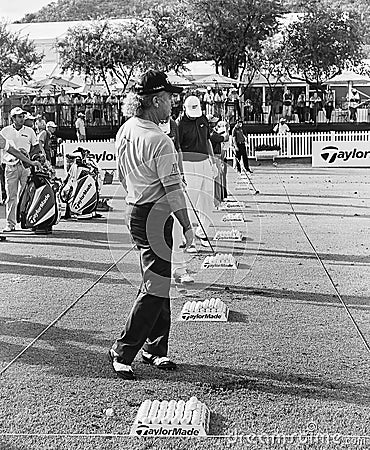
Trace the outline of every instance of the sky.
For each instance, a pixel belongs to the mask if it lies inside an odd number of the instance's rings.
[[[52,2],[54,0],[0,0],[0,19],[11,22],[20,19],[27,13],[36,12],[42,7]]]

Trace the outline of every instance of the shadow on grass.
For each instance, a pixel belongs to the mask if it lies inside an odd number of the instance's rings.
[[[2,273],[40,277],[47,277],[73,279],[90,279],[95,281],[99,275],[105,272],[114,262],[102,263],[92,261],[68,259],[56,259],[40,257],[14,255],[5,253],[0,253],[0,267]],[[138,265],[125,262],[125,272],[130,273],[138,273]],[[123,277],[113,280],[117,284],[131,284]],[[107,278],[101,280],[101,283],[110,283],[113,281]],[[88,273],[87,270],[100,272],[98,274],[92,273]],[[123,254],[126,249],[123,249],[122,252]]]
[[[210,395],[225,396],[244,391],[251,391],[260,392],[277,396],[299,397],[303,399],[309,398],[318,400],[337,401],[364,406],[368,406],[370,402],[370,394],[366,388],[340,382],[327,380],[311,377],[307,377],[301,374],[271,372],[248,369],[234,369],[229,367],[186,364],[180,364],[177,372],[162,374],[156,369],[144,367],[140,371],[141,378],[155,378],[165,381],[178,381],[198,384]]]
[[[195,286],[199,289],[202,289],[206,291],[212,291],[216,294],[220,295],[225,293],[234,295],[233,299],[238,300],[243,299],[243,296],[247,296],[249,301],[253,300],[253,297],[258,297],[271,298],[278,301],[279,299],[314,304],[324,305],[330,304],[330,307],[336,307],[343,308],[343,306],[338,300],[337,296],[334,294],[325,294],[314,292],[305,292],[292,290],[278,289],[271,289],[267,288],[259,289],[251,287],[243,287],[239,285],[234,285],[226,286],[219,284],[214,284],[210,286],[207,284],[198,282]],[[353,308],[360,309],[369,309],[369,298],[363,296],[345,295],[344,299],[347,305]]]
[[[275,395],[294,396],[321,400],[338,401],[368,406],[370,399],[369,393],[365,388],[341,382],[334,382],[292,373],[284,373],[218,366],[210,366],[202,364],[179,364],[179,370],[175,372],[164,372],[141,363],[135,360],[134,367],[140,380],[155,379],[173,382],[185,382],[199,385],[209,394],[226,395],[243,390],[256,391]],[[37,366],[48,368],[55,374],[74,378],[86,378],[109,379],[115,378],[106,354],[111,345],[112,341],[97,336],[97,331],[89,330],[77,330],[55,327],[50,330],[14,364],[4,376],[8,374],[14,379],[13,369],[20,364],[25,371],[24,365]],[[45,328],[45,324],[17,321],[3,316],[0,320],[1,335],[7,338],[0,343],[0,360],[3,366],[23,350],[26,344],[22,345],[8,342],[17,338],[22,338],[28,343],[34,338]],[[102,348],[100,352],[96,347]]]
[[[71,377],[111,378],[115,375],[110,371],[107,354],[108,350],[112,344],[112,340],[103,339],[97,336],[97,330],[80,330],[68,329],[55,326],[48,330],[33,347],[27,350],[15,364],[26,364],[32,366],[38,366],[49,367],[60,375]],[[37,336],[46,328],[45,324],[16,320],[12,318],[0,317],[0,360],[3,366],[15,357]],[[10,337],[14,342],[15,338],[20,338],[25,344],[8,343]],[[96,347],[102,347],[102,352],[97,351]],[[6,341],[1,340],[6,336]]]

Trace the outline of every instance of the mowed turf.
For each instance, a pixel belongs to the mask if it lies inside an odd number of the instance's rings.
[[[0,450],[47,449],[171,449],[370,448],[370,439],[369,356],[293,215],[283,184],[304,227],[366,338],[370,341],[369,310],[369,249],[370,187],[365,170],[314,169],[307,165],[279,164],[278,169],[267,163],[255,169],[252,179],[260,194],[255,196],[246,184],[239,183],[235,174],[229,170],[229,190],[237,199],[246,203],[245,213],[246,222],[237,226],[247,235],[244,243],[216,243],[216,251],[233,252],[239,263],[238,271],[199,270],[206,252],[188,259],[196,281],[185,294],[172,287],[172,306],[173,322],[169,355],[180,365],[177,372],[165,373],[143,364],[138,356],[133,366],[139,381],[126,382],[116,378],[108,363],[107,351],[120,332],[137,290],[140,278],[138,254],[133,249],[87,295],[0,377]],[[60,222],[52,236],[10,235],[5,243],[0,243],[0,368],[5,367],[17,354],[132,246],[124,224],[123,194],[117,185],[103,188],[115,194],[114,209],[101,220]],[[188,399],[194,394],[212,410],[209,438],[148,438],[127,436],[140,404],[145,399]],[[176,321],[185,301],[206,299],[219,296],[231,309],[228,323],[189,323]],[[304,434],[301,441],[268,441],[267,435]],[[223,212],[214,212],[212,234],[231,225],[222,221]],[[106,408],[114,408],[113,418],[105,415]],[[321,442],[314,439],[319,433],[325,436]]]

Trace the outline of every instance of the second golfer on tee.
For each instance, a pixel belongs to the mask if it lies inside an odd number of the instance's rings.
[[[126,115],[132,116],[120,129],[116,138],[117,157],[119,178],[127,193],[127,222],[132,238],[140,251],[142,280],[138,295],[132,308],[121,336],[113,345],[109,352],[113,369],[120,378],[135,379],[131,364],[141,348],[143,361],[159,369],[170,370],[176,369],[176,364],[167,357],[170,326],[170,302],[169,295],[171,279],[171,268],[173,213],[182,226],[186,248],[193,244],[193,232],[186,208],[186,202],[182,188],[182,180],[178,165],[178,156],[172,141],[157,125],[162,121],[168,120],[171,112],[171,94],[181,92],[181,88],[171,85],[163,72],[150,70],[143,74],[133,93],[127,95],[124,106]]]

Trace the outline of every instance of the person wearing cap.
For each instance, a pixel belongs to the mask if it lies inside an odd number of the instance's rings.
[[[3,232],[10,232],[14,230],[16,225],[16,214],[18,193],[22,190],[26,183],[30,171],[23,166],[22,161],[28,163],[28,157],[31,147],[37,144],[37,139],[35,133],[31,128],[24,125],[25,116],[26,112],[18,107],[11,109],[10,114],[13,124],[2,128],[2,133],[3,137],[14,144],[14,148],[27,155],[27,162],[10,152],[6,152],[3,157],[3,161],[6,165],[5,174],[5,181],[7,197],[6,204],[6,219],[7,225]]]
[[[181,174],[178,165],[178,157],[173,142],[158,126],[161,121],[167,121],[171,113],[171,98],[173,93],[180,93],[182,89],[171,85],[163,72],[149,70],[142,75],[133,92],[129,93],[124,102],[124,114],[130,117],[119,130],[116,137],[117,161],[119,179],[127,193],[126,198],[127,207],[126,214],[129,231],[140,253],[142,280],[139,291],[120,338],[116,340],[109,352],[112,366],[118,377],[131,380],[135,378],[131,365],[138,352],[142,349],[142,358],[144,362],[159,369],[168,370],[176,370],[176,364],[168,358],[168,344],[171,320],[169,294],[171,279],[171,268],[173,213],[182,226],[185,246],[191,246],[193,239],[193,232],[187,212]]]
[[[276,134],[285,134],[291,131],[290,130],[290,129],[286,122],[286,120],[285,118],[281,118],[278,124],[276,124],[273,130]]]
[[[24,120],[24,125],[33,129],[35,132],[36,134],[35,125],[35,119],[37,118],[30,113],[28,111],[25,115]]]
[[[46,158],[54,169],[56,166],[56,159],[58,144],[58,140],[55,134],[56,128],[57,130],[57,125],[52,121],[46,122],[46,130],[42,131],[38,136],[40,148],[43,153],[44,153]]]
[[[183,157],[184,178],[187,184],[190,198],[193,205],[197,211],[199,217],[202,222],[203,228],[199,223],[195,231],[195,236],[200,239],[201,244],[206,247],[210,246],[205,232],[211,224],[210,218],[213,210],[213,181],[218,172],[210,139],[209,123],[205,115],[203,115],[199,98],[195,96],[190,96],[185,99],[184,106],[184,113],[178,122],[179,132],[179,142]],[[190,251],[194,252],[195,248],[191,248]],[[195,221],[197,217],[192,217]]]
[[[75,123],[76,133],[78,142],[85,142],[86,140],[86,133],[85,120],[85,115],[81,112],[76,116],[78,117]]]
[[[247,142],[247,138],[244,133],[243,128],[243,121],[240,119],[238,119],[232,131],[232,144],[234,148],[234,152],[237,172],[241,173],[241,167],[240,162],[243,161],[244,168],[247,172],[252,173],[251,168],[250,170],[246,144]]]

